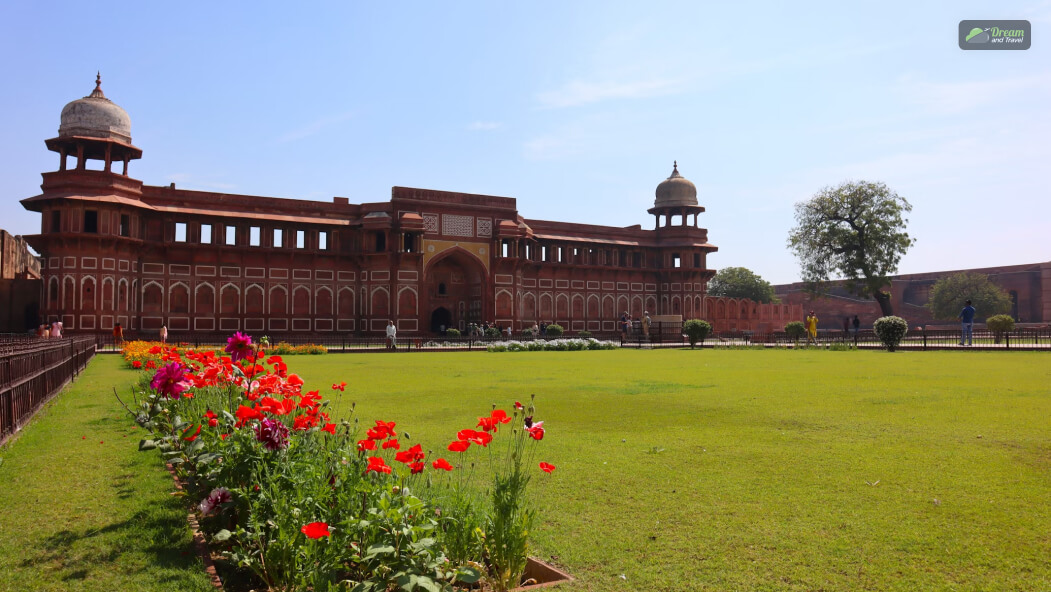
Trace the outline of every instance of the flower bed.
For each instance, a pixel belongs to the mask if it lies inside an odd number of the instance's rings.
[[[303,381],[289,371],[282,358],[256,349],[247,335],[235,334],[225,351],[231,355],[161,348],[159,369],[145,373],[127,410],[153,435],[139,443],[142,450],[157,449],[173,466],[200,515],[200,525],[215,550],[253,582],[249,586],[281,590],[447,590],[472,584],[493,590],[508,590],[519,584],[526,569],[529,533],[536,520],[536,510],[527,503],[526,489],[535,474],[552,473],[556,467],[544,462],[534,464],[536,449],[546,432],[542,421],[533,421],[535,406],[516,403],[510,412],[494,408],[471,429],[461,429],[446,447],[449,458],[434,458],[391,421],[375,420],[360,438],[357,420],[329,418],[327,404],[317,391],[302,393]],[[476,479],[489,479],[489,498],[480,500],[470,482]],[[345,382],[331,387],[342,391]]]
[[[610,350],[615,349],[619,346],[611,341],[601,341],[591,338],[584,339],[576,338],[572,339],[533,340],[529,341],[499,341],[488,344],[487,351],[492,352],[546,351],[571,351],[594,350]]]

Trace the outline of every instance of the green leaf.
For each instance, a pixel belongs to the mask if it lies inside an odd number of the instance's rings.
[[[395,552],[395,547],[388,545],[376,544],[369,547],[366,554],[366,558],[369,559],[382,554],[389,554]]]
[[[149,439],[142,439],[139,444],[139,450],[142,451],[156,449],[157,445],[156,441]]]
[[[430,592],[441,592],[441,586],[429,577],[423,576],[419,576],[416,582],[419,587]]]
[[[233,534],[229,530],[223,529],[218,532],[212,537],[214,541],[218,541],[221,542],[229,540]]]
[[[456,573],[456,580],[468,584],[472,584],[478,581],[481,577],[481,572],[472,567],[460,567]]]

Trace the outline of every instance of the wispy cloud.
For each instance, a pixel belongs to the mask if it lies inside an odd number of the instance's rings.
[[[922,79],[914,75],[906,75],[898,80],[896,89],[906,102],[910,102],[932,113],[956,115],[969,112],[987,104],[1002,101],[1004,97],[1016,96],[1026,92],[1036,91],[1045,92],[1051,88],[1051,84],[1044,75],[1019,76],[1011,78],[970,80],[947,82],[936,82]]]
[[[307,124],[286,133],[275,140],[275,143],[287,143],[303,139],[314,135],[328,128],[342,123],[355,117],[356,113],[351,111],[323,118]]]
[[[482,121],[474,121],[467,126],[467,129],[471,131],[491,131],[499,129],[504,125],[500,122]]]
[[[592,82],[580,80],[571,81],[559,89],[537,93],[537,99],[544,108],[561,108],[577,106],[615,99],[637,99],[676,94],[685,89],[683,79],[667,78],[652,78],[630,81],[618,81]]]

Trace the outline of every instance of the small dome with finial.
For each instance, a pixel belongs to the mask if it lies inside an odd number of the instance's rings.
[[[115,140],[131,145],[130,127],[131,128],[130,118],[126,111],[105,97],[101,87],[101,76],[98,72],[95,89],[87,96],[69,103],[62,109],[59,137],[77,136]]]
[[[677,169],[677,161],[674,161],[672,174],[657,186],[655,193],[656,197],[654,204],[655,208],[683,206],[698,206],[697,189],[692,182],[681,176]]]

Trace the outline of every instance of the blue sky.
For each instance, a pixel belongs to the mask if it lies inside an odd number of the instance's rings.
[[[0,55],[4,55],[0,187],[6,197],[2,227],[17,235],[39,232],[39,214],[24,212],[17,200],[39,193],[40,173],[56,169],[58,159],[42,142],[56,134],[63,105],[90,92],[99,69],[107,96],[130,112],[134,143],[145,151],[130,173],[147,184],[326,201],[341,195],[355,202],[386,201],[395,185],[516,197],[525,218],[650,227],[654,187],[671,173],[672,160],[697,186],[710,241],[721,249],[709,259],[709,267],[746,266],[776,284],[798,280],[798,265],[785,245],[796,203],[846,179],[883,181],[914,205],[908,231],[919,241],[901,261],[900,273],[1051,261],[1051,116],[1050,2],[832,3],[722,3],[708,7],[699,2],[365,3],[330,3],[114,3],[20,2],[0,5]],[[1035,39],[1029,51],[961,51],[956,38],[959,20],[995,18],[1031,20]]]

